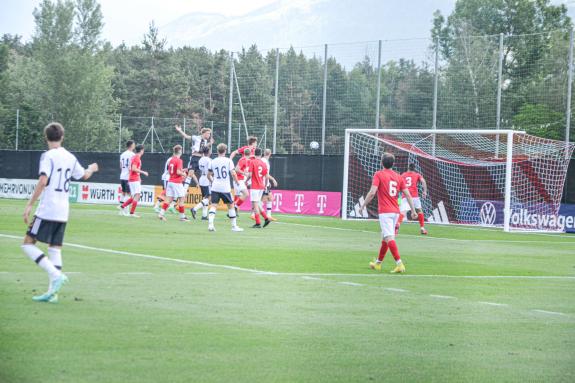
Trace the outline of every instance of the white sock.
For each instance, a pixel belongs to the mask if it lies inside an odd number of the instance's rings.
[[[195,205],[193,209],[193,210],[197,212],[198,210],[204,206],[203,203],[203,199],[202,201]]]
[[[202,217],[207,217],[208,213],[208,208],[207,206],[203,206],[202,209]]]
[[[189,187],[191,183],[192,178],[190,177],[186,177],[186,178],[184,182],[184,188],[187,192],[187,190]]]
[[[62,271],[63,262],[62,261],[62,257],[61,250],[62,249],[49,247],[48,250],[48,255],[49,259],[52,263],[56,269]],[[50,278],[48,290],[49,292],[52,288],[52,279]]]
[[[51,280],[58,278],[62,274],[43,253],[39,248],[32,244],[25,244],[20,247],[29,258],[35,262],[43,269],[48,273]]]
[[[236,213],[234,208],[232,208],[228,210],[228,215],[230,219],[233,228],[237,226],[237,220]]]
[[[266,204],[266,209],[268,217],[271,217],[272,213],[272,211],[273,203],[271,201],[267,201]]]
[[[216,208],[214,207],[210,207],[209,210],[208,219],[210,227],[211,226],[213,226],[216,212]]]

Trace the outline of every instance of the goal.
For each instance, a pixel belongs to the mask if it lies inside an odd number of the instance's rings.
[[[424,214],[427,222],[446,224],[459,224],[501,227],[506,231],[514,230],[561,231],[562,226],[558,218],[561,197],[574,144],[531,136],[524,132],[508,130],[347,129],[345,135],[344,173],[343,178],[342,219],[364,219],[377,217],[377,202],[375,198],[362,212],[360,207],[370,187],[373,174],[381,168],[381,157],[384,152],[392,153],[397,158],[393,169],[400,173],[406,172],[408,164],[414,164],[416,169],[426,180],[428,187],[428,196],[421,199]]]

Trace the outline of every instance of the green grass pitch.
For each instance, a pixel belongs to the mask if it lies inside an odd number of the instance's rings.
[[[417,224],[404,225],[397,241],[407,269],[406,275],[389,275],[394,261],[389,253],[384,264],[385,274],[370,271],[367,264],[376,254],[381,240],[377,222],[354,222],[328,218],[279,216],[280,221],[262,230],[251,230],[249,216],[242,214],[238,223],[247,231],[233,234],[223,212],[217,212],[215,233],[208,233],[206,222],[181,223],[171,214],[168,222],[159,222],[150,208],[140,208],[142,219],[121,218],[113,206],[73,205],[63,253],[65,270],[71,282],[63,288],[58,305],[32,302],[31,297],[47,288],[47,275],[22,254],[19,244],[26,229],[22,219],[25,201],[0,200],[0,382],[361,382],[575,382],[575,236],[505,233],[499,231],[460,227],[429,226],[430,236],[419,236]]]

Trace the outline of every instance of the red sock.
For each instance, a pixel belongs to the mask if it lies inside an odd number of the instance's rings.
[[[131,209],[130,210],[130,214],[134,214],[136,208],[138,203],[138,201],[134,200],[132,203]]]
[[[418,212],[418,218],[421,229],[422,228],[424,227],[424,222],[425,220],[424,215],[421,211],[419,214]]]
[[[168,209],[169,205],[169,204],[164,202],[162,205],[162,210],[164,210],[164,211]]]
[[[384,240],[383,239],[379,252],[378,260],[381,262],[383,261],[386,253],[388,249],[388,245],[386,241]]]
[[[124,202],[121,206],[123,208],[124,208],[129,205],[133,202],[133,198],[130,197],[129,199]]]
[[[244,200],[243,200],[240,198],[238,198],[236,202],[236,206],[239,207],[243,204]]]
[[[233,200],[234,204],[237,204],[237,202],[239,198],[237,195],[235,195]]]
[[[395,240],[390,240],[387,244],[392,254],[392,255],[396,262],[401,260],[398,248],[396,243]]]
[[[185,208],[183,205],[178,207],[178,211],[182,214],[186,213],[185,212]]]
[[[256,224],[261,224],[261,222],[259,214],[255,214],[255,218]]]
[[[262,209],[260,213],[265,220],[268,220],[268,217],[265,211]]]

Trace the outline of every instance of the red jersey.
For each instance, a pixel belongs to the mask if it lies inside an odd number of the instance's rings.
[[[418,183],[422,178],[422,176],[418,173],[414,171],[407,171],[401,175],[405,182],[405,184],[409,191],[412,198],[414,198],[418,197]]]
[[[248,171],[251,172],[251,189],[258,190],[265,190],[265,177],[268,173],[267,167],[263,161],[259,158],[255,158],[249,161],[249,166]]]
[[[246,157],[242,157],[238,162],[237,167],[239,168],[240,172],[238,172],[237,175],[238,180],[240,181],[245,179],[245,177],[241,172],[245,172],[247,173],[249,168],[249,164],[250,160]]]
[[[136,154],[132,158],[130,165],[130,170],[128,182],[134,182],[139,181],[141,180],[140,175],[141,174],[132,170],[134,164],[139,171],[141,168],[141,156]]]
[[[378,207],[378,214],[387,213],[400,213],[398,203],[398,193],[402,190],[406,188],[404,180],[401,175],[390,169],[384,169],[376,172],[374,175],[372,185],[377,187]]]
[[[169,176],[169,182],[176,183],[182,183],[184,178],[183,176],[179,174],[179,171],[182,171],[183,167],[183,163],[182,159],[177,157],[173,156],[168,163],[168,167],[167,165]]]
[[[238,153],[242,156],[244,156],[244,153],[245,149],[250,149],[251,153],[250,154],[250,158],[254,158],[255,157],[254,152],[255,148],[254,148],[250,146],[244,146],[238,149]]]

